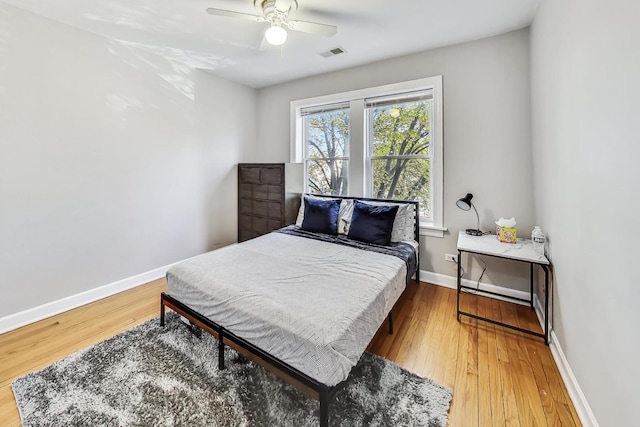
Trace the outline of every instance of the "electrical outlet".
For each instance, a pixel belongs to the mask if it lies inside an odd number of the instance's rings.
[[[445,261],[452,262],[457,262],[457,256],[453,254],[445,254]]]

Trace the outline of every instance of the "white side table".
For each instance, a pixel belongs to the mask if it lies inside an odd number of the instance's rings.
[[[543,338],[546,344],[549,345],[549,324],[548,317],[549,295],[549,271],[550,261],[543,255],[539,255],[534,251],[532,241],[528,239],[517,239],[517,243],[503,243],[498,241],[495,235],[471,236],[460,230],[457,243],[458,256],[457,269],[457,317],[459,322],[461,314],[463,315]],[[531,308],[534,309],[533,302],[534,289],[533,282],[533,273],[534,265],[538,265],[544,271],[545,277],[545,325],[543,334],[466,312],[460,311],[460,293],[464,290],[472,290],[478,293],[500,296],[505,299],[529,303]],[[494,292],[482,290],[462,285],[461,280],[461,268],[462,256],[463,252],[490,256],[522,262],[530,264],[530,299],[522,299]]]

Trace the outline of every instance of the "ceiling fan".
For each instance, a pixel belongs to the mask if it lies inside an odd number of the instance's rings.
[[[322,35],[329,37],[334,35],[337,31],[337,27],[330,25],[312,22],[295,20],[289,20],[289,14],[298,8],[297,0],[254,0],[254,7],[260,12],[260,16],[246,13],[214,8],[207,8],[206,12],[212,15],[246,19],[260,23],[269,23],[270,25],[265,32],[265,38],[268,43],[276,46],[281,45],[287,40],[287,32],[285,27],[291,30],[312,34]]]

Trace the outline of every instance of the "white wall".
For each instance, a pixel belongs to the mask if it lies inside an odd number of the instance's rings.
[[[258,136],[259,149],[254,160],[265,161],[288,161],[290,132],[288,117],[290,101],[300,99],[439,75],[443,75],[444,91],[444,223],[450,229],[444,239],[423,237],[421,251],[421,269],[449,276],[455,276],[455,265],[444,261],[444,253],[456,253],[457,230],[476,226],[475,214],[458,210],[454,202],[468,192],[473,192],[483,230],[495,230],[494,222],[499,216],[516,217],[520,235],[529,236],[533,226],[533,201],[531,175],[529,57],[529,35],[526,29],[486,39],[425,52],[295,81],[262,89],[258,93]],[[528,289],[528,270],[526,266],[485,257],[490,266],[483,281],[523,290]],[[476,268],[469,277],[477,279],[479,272]]]
[[[203,252],[217,244],[227,244],[236,241],[236,189],[235,166],[256,140],[256,91],[128,48],[116,43],[0,3],[0,288],[4,302],[0,307],[0,318],[160,267]]]
[[[636,264],[639,252],[634,232],[640,206],[637,195],[640,173],[637,163],[640,158],[640,103],[640,62],[639,58],[640,38],[640,3],[625,0],[563,1],[542,0],[531,30],[533,141],[536,217],[548,234],[550,254],[555,267],[554,329],[563,350],[598,423],[603,426],[637,426],[638,384],[640,380],[638,330],[640,323],[640,289]]]

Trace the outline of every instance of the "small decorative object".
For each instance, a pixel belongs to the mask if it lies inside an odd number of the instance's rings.
[[[496,223],[496,235],[497,239],[501,242],[508,243],[516,243],[517,239],[517,231],[515,227],[516,221],[514,217],[507,219],[500,217],[500,219],[494,223]]]
[[[465,211],[469,211],[473,207],[476,214],[477,220],[477,229],[466,229],[466,234],[476,236],[480,236],[484,233],[479,229],[479,216],[477,211],[471,200],[474,196],[470,193],[467,193],[466,196],[457,200],[456,205],[461,209]]]

